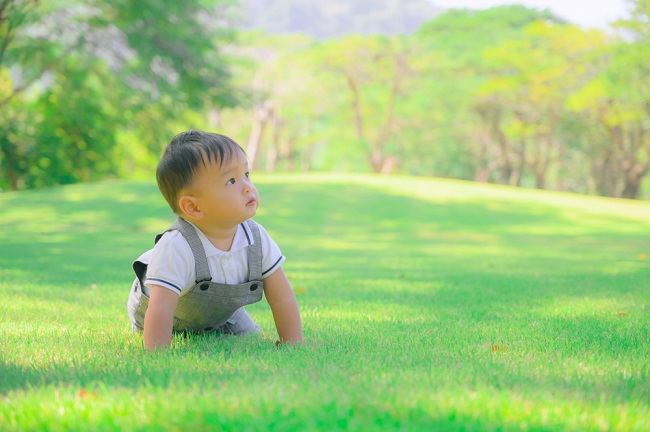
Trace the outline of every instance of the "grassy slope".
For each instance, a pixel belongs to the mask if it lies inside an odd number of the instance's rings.
[[[131,333],[124,308],[132,276],[130,261],[151,244],[153,235],[172,220],[154,184],[114,181],[0,195],[0,395],[0,429],[64,428],[99,429],[222,425],[226,429],[355,429],[436,426],[452,429],[650,429],[650,267],[650,203],[625,201],[440,180],[354,176],[311,175],[256,178],[263,202],[256,219],[268,229],[288,258],[285,266],[301,306],[306,345],[298,349],[274,349],[276,332],[265,300],[247,308],[264,329],[263,336],[176,339],[176,349],[148,356],[141,351],[141,336]]]

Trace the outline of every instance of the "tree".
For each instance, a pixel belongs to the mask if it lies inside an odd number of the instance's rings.
[[[600,60],[601,69],[570,98],[568,106],[592,124],[596,131],[590,133],[591,137],[589,151],[592,155],[592,173],[596,191],[601,194],[636,199],[639,195],[641,182],[650,169],[650,133],[648,127],[650,115],[650,31],[647,24],[650,20],[650,2],[642,0],[636,2],[630,19],[618,23],[619,28],[628,32],[627,38],[622,39],[603,50]]]
[[[513,5],[480,10],[451,9],[423,25],[414,36],[414,55],[418,77],[416,85],[419,89],[411,93],[411,102],[419,107],[419,113],[413,112],[410,118],[419,117],[419,135],[429,138],[412,149],[419,156],[412,164],[426,163],[430,166],[419,170],[432,174],[516,184],[520,183],[520,171],[515,167],[518,163],[513,144],[500,128],[507,111],[499,105],[495,95],[476,98],[485,82],[496,75],[493,65],[488,64],[484,56],[484,51],[509,41],[521,39],[524,28],[535,22],[561,23],[561,21],[549,12]]]
[[[82,180],[89,176],[71,171],[53,173],[54,169],[71,170],[73,166],[38,157],[49,170],[30,169],[22,158],[29,154],[53,155],[64,154],[75,148],[91,148],[99,135],[116,140],[118,130],[158,130],[169,136],[168,126],[188,109],[204,109],[215,106],[231,106],[237,103],[236,92],[231,88],[228,69],[220,54],[219,45],[231,39],[232,33],[211,17],[228,4],[225,0],[174,2],[120,0],[113,2],[61,0],[44,3],[25,0],[3,0],[0,4],[0,103],[3,115],[0,119],[0,184],[15,189],[23,186]],[[121,161],[110,157],[116,153],[103,148],[103,158],[82,160],[87,165],[77,168],[84,172],[115,173]],[[142,109],[152,113],[151,105],[157,106],[160,117],[147,125],[129,123]],[[75,133],[56,138],[42,131],[55,124],[74,125]],[[55,96],[63,87],[82,99],[88,96],[111,101],[111,106],[100,101],[88,102],[66,100],[63,94],[59,100]],[[160,139],[151,146],[155,155],[161,151],[162,143]],[[61,110],[53,110],[48,101],[54,96]],[[85,110],[112,121],[95,121]],[[118,106],[117,116],[107,114]],[[36,114],[27,120],[25,112]],[[39,106],[42,112],[30,111]],[[76,91],[77,87],[91,92]]]
[[[546,188],[549,169],[561,165],[567,144],[561,141],[560,129],[565,118],[565,105],[567,97],[578,88],[583,80],[594,73],[590,65],[595,52],[605,45],[605,36],[597,30],[583,30],[576,26],[550,23],[539,21],[526,26],[520,38],[511,39],[485,51],[485,58],[491,70],[489,78],[478,91],[476,110],[486,126],[489,136],[496,144],[502,181],[519,186],[525,169],[533,175],[535,187]]]
[[[350,111],[352,115],[352,123],[358,143],[365,149],[368,163],[373,171],[379,173],[390,173],[399,162],[399,154],[397,150],[400,144],[398,137],[397,118],[397,106],[404,95],[404,83],[411,72],[409,64],[409,55],[407,46],[402,39],[379,37],[346,37],[327,44],[324,48],[322,55],[324,67],[338,75],[347,89]]]

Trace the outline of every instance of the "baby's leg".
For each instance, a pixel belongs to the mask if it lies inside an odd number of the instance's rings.
[[[222,327],[222,332],[237,335],[241,335],[251,333],[258,333],[262,331],[260,327],[247,312],[243,306],[234,313]]]

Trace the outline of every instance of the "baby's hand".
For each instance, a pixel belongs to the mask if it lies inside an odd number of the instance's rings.
[[[284,346],[290,346],[302,344],[302,341],[284,341],[278,340],[275,342],[275,346],[279,348],[279,347]]]

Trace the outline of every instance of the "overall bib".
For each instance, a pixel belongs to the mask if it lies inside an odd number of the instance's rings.
[[[196,281],[188,291],[179,297],[178,304],[174,315],[173,332],[197,332],[222,331],[229,324],[228,320],[237,311],[245,305],[260,301],[263,297],[262,258],[261,240],[258,225],[253,221],[247,219],[246,223],[253,235],[254,243],[247,247],[248,271],[248,281],[240,284],[225,284],[213,282],[211,276],[205,251],[200,239],[193,226],[179,216],[173,225],[165,231],[178,230],[188,242],[194,256]],[[149,302],[149,296],[142,289],[146,276],[147,264],[137,260],[132,263],[136,276],[132,286],[127,310],[135,331],[143,330],[145,313]],[[156,236],[155,243],[163,236],[164,232]]]

